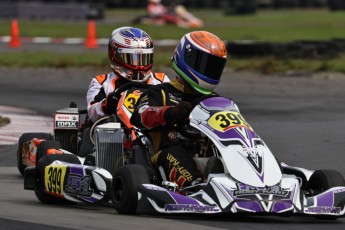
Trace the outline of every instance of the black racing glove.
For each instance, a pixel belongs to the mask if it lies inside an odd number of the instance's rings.
[[[104,113],[108,115],[114,114],[116,112],[117,106],[119,99],[115,97],[115,92],[111,92],[113,93],[108,94],[105,100],[103,101],[101,106]]]
[[[166,123],[171,125],[176,124],[181,125],[188,124],[189,120],[189,115],[191,112],[193,108],[193,107],[191,104],[191,103],[183,101],[184,102],[180,102],[178,105],[170,107],[165,113],[164,116]]]

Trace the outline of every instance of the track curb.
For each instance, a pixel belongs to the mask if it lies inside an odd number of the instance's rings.
[[[23,133],[30,132],[40,132],[53,133],[53,118],[39,115],[35,112],[31,110],[13,107],[0,105],[0,116],[6,117],[10,119],[10,123],[4,126],[0,127],[0,146],[7,145],[12,145],[17,143],[19,138]]]

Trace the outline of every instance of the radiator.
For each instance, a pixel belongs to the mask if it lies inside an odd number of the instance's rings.
[[[96,151],[95,156],[95,166],[108,170],[114,176],[115,171],[125,163],[125,156],[123,148],[124,131],[121,127],[120,123],[110,122],[112,123],[101,124],[103,125],[96,126],[94,134]]]

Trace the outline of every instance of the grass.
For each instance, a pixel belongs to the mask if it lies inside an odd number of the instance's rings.
[[[197,16],[205,21],[204,30],[210,31],[225,40],[247,40],[285,42],[297,40],[329,40],[335,38],[345,38],[345,11],[332,12],[327,9],[262,10],[253,15],[233,16],[235,15],[225,16],[221,10],[209,10],[204,9],[191,11]],[[85,49],[85,53],[63,54],[38,51],[4,52],[0,55],[0,65],[5,66],[21,67],[32,66],[36,67],[45,66],[58,67],[81,66],[108,66],[106,53],[92,52]],[[338,58],[327,60],[276,59],[271,57],[239,59],[230,57],[227,66],[236,70],[248,69],[265,73],[270,73],[294,70],[321,71],[330,71],[345,72],[345,55]],[[139,27],[147,31],[154,40],[163,39],[173,39],[178,40],[186,33],[192,30],[171,25],[164,26],[136,25],[129,23],[135,16],[145,14],[145,9],[117,9],[106,12],[106,20],[96,22],[97,37],[102,38],[108,38],[111,31],[115,28],[128,25]],[[44,36],[57,38],[72,37],[86,37],[87,21],[25,21],[19,20],[20,35],[24,37]],[[160,50],[157,46],[155,57],[155,65],[169,65],[173,47]],[[1,20],[0,25],[0,37],[9,35],[11,20]]]
[[[59,68],[72,67],[95,66],[102,66],[108,64],[108,60],[106,54],[90,52],[70,54],[71,53],[54,53],[54,56],[51,52],[38,51],[34,52],[26,51],[21,52],[7,52],[3,53],[0,57],[0,65],[4,66],[13,67],[55,67]]]
[[[9,118],[0,116],[0,127],[4,126],[10,123],[10,119]]]
[[[293,10],[262,10],[253,15],[235,16],[225,16],[221,10],[193,10],[194,14],[205,21],[205,25],[204,29],[213,33],[225,40],[240,40],[247,39],[265,41],[289,41],[301,39],[322,40],[328,40],[334,38],[345,38],[345,11],[332,12],[327,9],[299,9]],[[135,16],[146,14],[143,9],[118,9],[116,10],[106,11],[106,20],[96,22],[98,38],[108,38],[113,29],[124,25],[138,26],[148,32],[153,39],[180,39],[182,35],[192,30],[191,29],[179,28],[172,25],[162,27],[147,25],[135,25],[130,23]],[[87,25],[87,21],[67,21],[62,22],[56,21],[25,21],[19,20],[20,32],[21,36],[44,36],[61,38],[66,37],[85,37]],[[11,20],[0,21],[0,36],[4,36],[9,34],[11,24]]]
[[[58,68],[75,67],[107,67],[109,62],[106,53],[99,53],[89,52],[72,54],[60,53],[56,53],[52,55],[48,52],[35,52],[33,56],[32,52],[25,51],[20,53],[16,52],[3,53],[0,57],[0,65],[12,67],[54,67]],[[270,74],[279,72],[296,71],[303,71],[316,72],[321,71],[340,72],[345,73],[345,54],[337,59],[323,60],[288,59],[277,59],[272,57],[250,58],[242,59],[229,57],[227,63],[227,67],[237,71],[250,70],[266,74]],[[155,61],[156,71],[160,70],[160,66],[170,66],[170,59],[172,52],[157,50],[155,56]]]

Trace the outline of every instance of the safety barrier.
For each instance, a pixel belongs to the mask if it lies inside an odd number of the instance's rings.
[[[0,2],[0,18],[14,18],[36,20],[48,19],[51,20],[74,20],[95,19],[99,19],[104,17],[103,13],[103,9],[101,5],[99,6],[96,5],[92,6],[86,2],[84,3],[67,2],[62,3],[56,2],[49,3],[45,3],[37,1],[31,2]]]
[[[345,52],[345,39],[339,39],[334,39],[327,41],[299,40],[284,43],[282,42],[268,42],[246,41],[231,41],[227,42],[227,49],[229,53],[233,56],[240,57],[252,57],[269,56],[273,56],[279,58],[308,58],[319,59],[332,58],[336,57]]]

